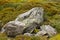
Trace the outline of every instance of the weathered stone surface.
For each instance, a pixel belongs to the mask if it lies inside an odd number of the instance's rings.
[[[24,23],[22,23],[18,21],[11,21],[4,25],[3,29],[2,27],[2,32],[0,33],[6,32],[7,35],[13,37],[17,35],[18,34],[22,34],[24,26]]]
[[[56,34],[57,33],[56,28],[55,30],[52,26],[48,25],[42,25],[41,28],[42,30],[46,31],[46,33],[50,36],[52,36]],[[44,33],[44,32],[43,31],[43,33]]]
[[[17,17],[15,21],[19,21],[25,23],[25,28],[27,30],[23,32],[30,32],[31,33],[37,26],[37,24],[41,24],[39,23],[43,22],[43,10],[45,10],[41,7],[37,7],[33,8],[27,12],[22,14]]]
[[[41,23],[39,22],[43,21],[43,13],[44,9],[41,7],[36,7],[34,8],[33,8],[27,12],[20,15],[16,18],[16,21],[23,21],[24,23],[28,21],[30,22],[34,22]],[[37,21],[37,19],[38,19],[38,20]],[[33,21],[30,21],[31,20]]]
[[[34,35],[37,36],[45,36],[43,35],[47,34],[47,32],[43,30],[41,31],[40,31],[36,34]]]
[[[33,34],[29,33],[24,33],[25,36],[33,36]]]
[[[33,8],[27,12],[19,15],[14,21],[11,21],[4,25],[3,29],[2,27],[2,32],[0,33],[6,32],[8,34],[6,35],[12,36],[16,36],[18,34],[26,33],[26,32],[30,33],[37,27],[37,23],[39,25],[42,21],[43,23],[43,10],[45,10],[41,7],[37,7]]]

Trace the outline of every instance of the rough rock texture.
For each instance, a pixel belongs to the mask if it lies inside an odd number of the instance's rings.
[[[57,32],[52,26],[48,25],[44,25],[40,26],[40,28],[41,29],[37,34],[36,32],[35,36],[43,36],[50,37],[57,34]]]
[[[47,32],[43,30],[41,31],[40,31],[36,34],[34,35],[37,36],[45,36],[43,35],[47,34]]]
[[[25,36],[33,36],[33,34],[29,33],[24,33]]]
[[[55,30],[52,26],[48,25],[42,25],[40,28],[46,32],[49,36],[52,36],[56,34],[57,33],[56,28]],[[43,31],[43,33],[44,33],[44,32]]]
[[[22,14],[17,17],[15,21],[19,21],[25,23],[26,27],[27,27],[31,24],[41,24],[39,23],[43,22],[43,13],[44,9],[41,7],[36,7],[34,8],[33,8],[27,12]]]
[[[43,22],[43,10],[45,10],[41,7],[37,7],[33,8],[27,12],[20,15],[13,21],[11,21],[4,25],[3,29],[2,27],[2,32],[0,33],[7,32],[5,33],[9,36],[16,36],[18,34],[27,33],[25,32],[31,33],[37,26],[38,25],[42,22]]]
[[[31,33],[37,26],[37,24],[41,24],[39,23],[43,22],[43,13],[44,9],[41,7],[37,7],[33,8],[27,12],[22,14],[17,17],[15,21],[19,21],[25,23],[25,28],[24,32],[28,32]]]
[[[2,27],[2,32],[0,33],[7,32],[5,33],[9,36],[16,36],[18,34],[22,34],[24,26],[25,26],[24,23],[22,23],[18,21],[11,21],[4,25],[3,29]]]

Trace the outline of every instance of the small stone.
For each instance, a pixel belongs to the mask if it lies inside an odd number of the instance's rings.
[[[32,34],[30,33],[24,33],[25,36],[32,36]]]
[[[52,36],[57,34],[57,33],[56,29],[49,25],[42,25],[40,28],[45,31],[46,31],[46,34],[47,32],[49,36]]]

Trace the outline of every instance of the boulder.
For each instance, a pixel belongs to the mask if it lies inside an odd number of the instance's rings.
[[[43,23],[43,13],[44,9],[41,7],[37,7],[33,8],[27,12],[24,13],[19,15],[14,21],[11,21],[4,25],[3,29],[2,27],[2,32],[0,33],[7,32],[5,33],[9,36],[16,36],[17,34],[28,33],[26,32],[31,33],[37,26],[38,24],[39,26],[42,21]]]
[[[33,8],[27,12],[20,15],[15,19],[15,21],[19,21],[25,23],[25,29],[23,33],[26,32],[32,33],[31,32],[38,26],[36,25],[41,25],[39,24],[43,22],[43,13],[44,9],[41,7],[36,7],[34,8]],[[26,30],[26,31],[25,32],[25,30]]]
[[[25,24],[25,21],[30,21],[31,23],[30,19],[31,20],[35,21],[33,20],[36,19],[35,22],[40,23],[42,20],[43,22],[43,15],[44,9],[41,7],[37,7],[33,8],[30,10],[22,14],[18,15],[18,17],[14,20],[19,21],[24,21]],[[38,19],[38,20],[37,21],[37,19]]]

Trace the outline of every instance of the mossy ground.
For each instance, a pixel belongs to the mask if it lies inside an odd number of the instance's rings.
[[[58,33],[60,33],[60,3],[59,2],[55,2],[55,1],[47,1],[47,0],[37,0],[37,1],[36,0],[26,0],[25,2],[24,0],[10,0],[9,2],[8,0],[0,0],[0,20],[2,22],[3,25],[1,26],[1,24],[0,24],[0,30],[4,24],[6,24],[7,22],[14,20],[19,14],[26,12],[32,8],[34,7],[43,7],[44,8],[44,23],[43,24],[48,24],[54,27],[54,28],[56,28],[57,31],[58,31]],[[31,39],[31,37],[27,37],[28,39],[25,39],[25,40],[45,40],[45,38],[42,37],[41,38],[38,37],[32,37],[32,39]],[[57,34],[56,36],[53,36],[52,38],[50,38],[50,40],[60,40],[59,38],[60,38],[60,34]],[[2,35],[0,34],[0,40],[7,40],[7,37],[3,34]],[[15,38],[16,40],[20,40],[20,36]],[[39,31],[36,29],[35,32]],[[22,37],[22,36],[21,36]],[[24,37],[23,37],[24,38]],[[42,39],[41,38],[42,38]],[[24,40],[24,39],[23,40]]]
[[[58,34],[55,36],[50,38],[49,40],[60,40],[60,34]]]

